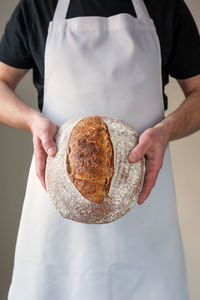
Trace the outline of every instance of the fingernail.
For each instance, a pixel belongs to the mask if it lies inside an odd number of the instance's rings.
[[[140,199],[137,203],[139,204],[137,205],[142,205],[143,203],[142,199],[141,201]]]
[[[143,194],[141,193],[137,201],[137,202],[140,206],[143,202],[143,197],[141,195]]]
[[[48,150],[48,154],[50,154],[50,155],[54,153],[54,148],[52,147],[51,146]]]
[[[138,205],[142,205],[144,203],[142,201],[138,201],[137,203]]]
[[[132,161],[136,161],[137,160],[137,156],[133,153],[132,152],[129,156],[129,159]]]

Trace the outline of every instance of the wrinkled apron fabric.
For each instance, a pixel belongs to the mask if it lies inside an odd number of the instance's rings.
[[[13,274],[9,292],[8,300],[188,300],[188,295],[184,255],[179,227],[169,148],[166,149],[163,165],[152,193],[142,206],[136,205],[124,216],[109,224],[84,224],[65,219],[57,213],[48,195],[36,177],[34,155],[31,163],[16,245]],[[152,126],[164,118],[164,113],[161,76],[161,57],[159,41],[154,24],[142,0],[132,0],[138,18],[125,13],[118,14],[110,17],[80,17],[65,19],[69,5],[68,0],[59,0],[53,19],[49,24],[45,53],[45,74],[43,114],[60,126],[68,119],[93,115],[107,116],[121,119],[133,125],[139,133]]]

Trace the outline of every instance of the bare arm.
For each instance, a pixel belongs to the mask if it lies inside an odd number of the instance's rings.
[[[184,102],[179,106],[177,110],[169,115],[160,125],[166,127],[169,137],[168,136],[169,141],[175,140],[189,135],[195,132],[200,129],[200,75],[184,80],[177,80],[184,93],[186,98]]]
[[[28,69],[22,69],[14,68],[5,64],[0,61],[0,122],[1,122],[9,126],[30,131],[33,136],[33,142],[36,165],[36,173],[42,184],[46,190],[45,179],[45,172],[46,160],[47,154],[53,156],[55,155],[56,151],[56,146],[54,141],[54,137],[59,127],[43,116],[42,114],[25,103],[18,97],[14,91],[16,87],[19,82],[25,75],[28,71]]]
[[[9,126],[15,127],[21,129],[30,130],[31,119],[38,114],[35,110],[26,104],[22,102],[14,92],[15,89],[20,80],[23,78],[28,71],[28,69],[17,69],[9,66],[1,62],[0,63],[0,122],[1,122]]]
[[[166,118],[155,126],[144,131],[142,135],[140,136],[138,145],[133,149],[131,151],[128,157],[130,162],[135,162],[139,160],[145,156],[146,160],[146,173],[144,185],[137,204],[142,204],[146,199],[149,195],[152,189],[156,182],[158,174],[162,166],[164,154],[167,146],[170,141],[187,136],[195,132],[200,129],[200,74],[191,78],[183,80],[177,80],[184,93],[186,97],[182,104],[172,113]]]

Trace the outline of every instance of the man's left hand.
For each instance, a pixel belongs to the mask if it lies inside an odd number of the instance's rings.
[[[163,160],[166,148],[169,141],[168,135],[165,126],[159,124],[154,127],[146,130],[140,135],[138,144],[131,150],[128,156],[128,160],[132,163],[138,162],[140,160],[145,156],[145,164],[146,170],[143,187],[138,199],[138,204],[143,204],[146,199],[149,195],[156,182],[158,175],[163,163]]]

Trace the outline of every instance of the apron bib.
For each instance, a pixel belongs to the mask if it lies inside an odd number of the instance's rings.
[[[7,300],[148,300],[188,300],[188,295],[184,256],[178,220],[174,186],[172,174],[169,146],[165,154],[163,165],[151,194],[142,206],[136,205],[124,216],[111,223],[105,224],[82,224],[64,218],[57,213],[49,197],[36,176],[34,156],[31,163],[17,239],[12,280]],[[124,12],[107,18],[95,16],[65,19],[70,0],[59,0],[55,12],[53,20],[49,24],[45,53],[45,77],[43,114],[59,126],[69,119],[94,115],[101,115],[120,119],[133,125],[139,134],[164,118],[164,111],[162,91],[161,62],[160,46],[155,26],[142,0],[132,0],[138,18]]]

